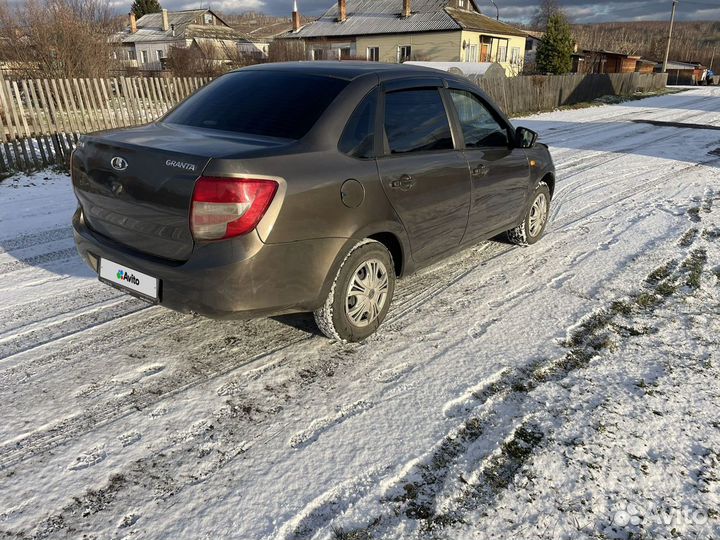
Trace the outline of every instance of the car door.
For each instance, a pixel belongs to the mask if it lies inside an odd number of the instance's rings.
[[[466,236],[468,240],[479,237],[485,237],[513,227],[525,207],[527,197],[529,193],[530,169],[525,151],[511,143],[512,130],[481,97],[467,90],[451,88],[448,91],[460,124],[464,143],[464,152],[471,175],[471,209]]]
[[[447,111],[438,86],[385,89],[382,111],[383,154],[377,161],[379,175],[385,192],[407,231],[414,260],[418,262],[427,261],[458,246],[463,238],[470,210],[470,181],[466,161],[461,152],[456,151]]]

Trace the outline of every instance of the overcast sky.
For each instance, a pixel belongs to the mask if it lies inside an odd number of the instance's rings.
[[[666,20],[670,18],[671,0],[638,0],[595,2],[591,3],[586,0],[561,0],[561,4],[574,23],[588,23],[610,21],[619,21]],[[168,9],[191,9],[209,6],[224,12],[239,12],[251,10],[257,10],[274,15],[288,15],[292,8],[292,0],[220,0],[199,2],[199,0],[160,0],[162,6]],[[680,0],[677,14],[678,20],[720,20],[720,0]],[[508,21],[528,22],[532,15],[538,0],[495,0],[500,10],[501,19]],[[299,9],[303,14],[316,16],[321,14],[332,4],[334,0],[298,0]],[[476,0],[482,12],[491,16],[495,16],[495,9],[489,0]],[[110,0],[120,12],[129,11],[130,1]]]

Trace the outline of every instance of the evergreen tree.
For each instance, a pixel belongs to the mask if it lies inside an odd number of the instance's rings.
[[[136,17],[138,19],[144,15],[150,13],[156,13],[161,11],[161,6],[157,0],[134,0],[131,9],[132,12]]]
[[[562,74],[570,72],[572,68],[572,61],[571,57],[574,47],[574,41],[572,35],[571,28],[565,17],[561,12],[557,12],[549,17],[546,31],[538,47],[536,58],[537,68],[541,73]]]

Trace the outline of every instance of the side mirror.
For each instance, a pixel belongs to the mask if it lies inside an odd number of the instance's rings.
[[[539,136],[536,132],[524,127],[518,127],[516,130],[516,137],[517,145],[521,148],[532,148],[535,144]]]

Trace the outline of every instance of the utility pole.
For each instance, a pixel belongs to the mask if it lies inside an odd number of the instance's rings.
[[[675,16],[676,10],[676,6],[679,0],[673,0],[669,30],[667,46],[665,55],[663,63],[662,72],[664,73],[666,72],[671,43],[672,34]]]
[[[715,54],[716,50],[716,47],[713,47],[713,51],[712,53],[709,67],[711,71],[713,69],[714,59]]]

